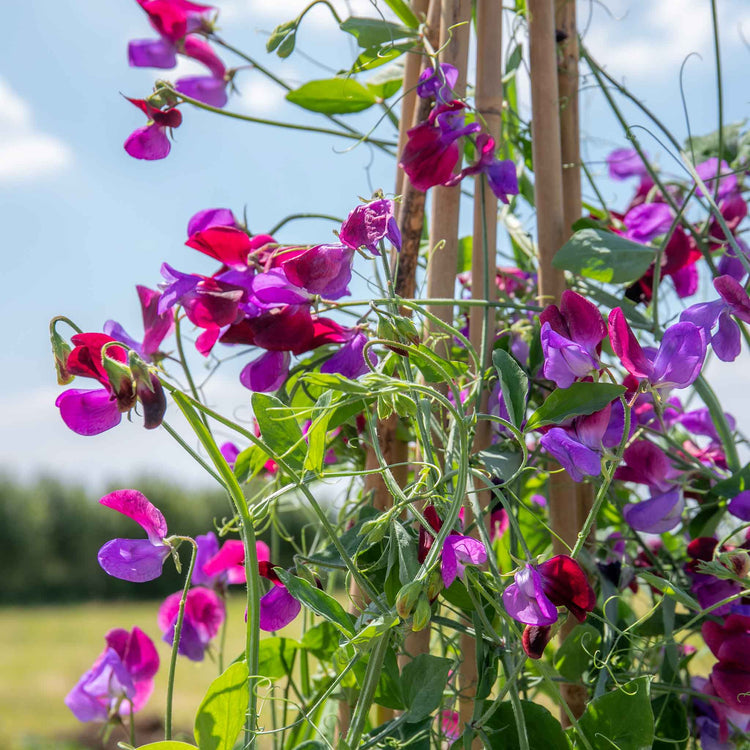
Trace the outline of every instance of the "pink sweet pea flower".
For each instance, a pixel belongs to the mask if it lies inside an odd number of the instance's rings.
[[[281,259],[281,267],[291,283],[306,290],[310,294],[319,295],[329,300],[335,300],[350,293],[348,287],[350,280],[354,249],[345,245],[318,245],[308,249],[285,260]],[[369,241],[370,237],[364,237],[360,235],[354,241],[362,239]]]
[[[143,707],[153,691],[153,678],[159,667],[159,657],[152,641],[143,631],[136,627],[130,632],[123,629],[110,630],[105,637],[107,647],[87,673],[83,675],[77,684],[65,699],[65,703],[79,721],[108,721],[114,714],[126,715]]]
[[[637,205],[628,212],[623,219],[626,229],[625,236],[635,242],[646,244],[658,236],[665,234],[669,229],[673,222],[672,210],[666,203],[658,202]]]
[[[220,208],[203,209],[192,216],[188,223],[187,232],[188,238],[208,228],[220,226],[239,228],[238,223],[233,213],[230,209]]]
[[[227,540],[215,554],[203,564],[202,572],[211,578],[225,573],[228,584],[239,584],[247,582],[244,565],[244,546],[241,540]],[[270,558],[270,550],[264,542],[258,541],[256,545],[256,552],[259,562],[268,562]]]
[[[356,207],[342,224],[339,237],[343,244],[354,250],[364,247],[375,256],[381,254],[377,244],[386,238],[399,251],[401,246],[401,235],[394,214],[394,202],[386,199],[379,199]]]
[[[165,541],[168,532],[166,522],[161,512],[141,493],[135,490],[118,490],[107,495],[100,499],[100,504],[113,509],[132,519],[142,527],[147,534],[148,539],[114,539],[103,545],[98,554],[98,560],[101,567],[111,576],[133,582],[143,582],[155,579],[161,575],[163,564],[170,554],[171,546]]]
[[[697,173],[709,191],[713,194],[715,190],[716,178],[719,177],[718,198],[722,199],[737,191],[738,185],[737,176],[732,171],[727,162],[723,160],[719,163],[718,157],[713,157],[697,165],[695,169]],[[703,196],[702,189],[696,188],[696,195],[700,197]]]
[[[152,27],[163,37],[175,43],[184,38],[188,33],[200,30],[208,27],[209,23],[208,15],[215,8],[212,6],[202,5],[184,0],[137,0],[138,3],[147,14]]]
[[[216,636],[225,618],[225,611],[222,599],[212,590],[206,587],[198,586],[189,590],[185,604],[184,616],[177,652],[193,661],[202,661],[212,638]],[[182,592],[178,591],[166,598],[159,609],[157,620],[159,628],[163,631],[163,640],[171,646],[174,641],[176,624]]]
[[[157,160],[166,158],[172,148],[166,131],[179,127],[182,121],[182,115],[177,108],[162,110],[154,107],[145,100],[133,99],[127,98],[149,118],[149,123],[145,126],[137,129],[125,140],[124,147],[127,153],[135,158],[146,160]]]
[[[487,560],[487,553],[482,542],[472,537],[453,534],[446,537],[443,547],[441,561],[441,574],[445,588],[449,588],[457,577],[464,579],[465,566],[469,564],[477,566],[483,565]]]
[[[630,327],[620,307],[611,310],[609,317],[610,340],[614,352],[628,372],[636,378],[648,380],[651,385],[660,388],[684,388],[692,384],[700,373],[705,358],[706,346],[699,328],[691,322],[680,322],[669,327],[665,332],[658,350],[641,348]]]

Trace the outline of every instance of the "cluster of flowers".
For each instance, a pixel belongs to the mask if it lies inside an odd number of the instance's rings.
[[[422,192],[439,185],[448,186],[457,185],[467,175],[485,174],[490,188],[499,200],[508,203],[508,196],[518,195],[518,186],[515,165],[511,160],[501,160],[496,157],[496,144],[494,138],[484,133],[478,134],[473,145],[477,156],[475,163],[456,172],[463,150],[463,139],[482,130],[478,122],[465,123],[466,104],[456,98],[453,90],[458,79],[459,72],[453,65],[441,64],[436,68],[427,68],[421,73],[416,94],[423,99],[434,99],[434,104],[426,121],[418,124],[408,132],[408,139],[400,158],[399,165],[408,176],[413,186]]]
[[[150,24],[159,35],[157,39],[132,40],[128,46],[128,58],[130,66],[163,69],[172,69],[177,65],[178,55],[197,61],[206,67],[208,74],[184,77],[175,81],[174,88],[180,93],[214,107],[221,108],[228,102],[227,90],[235,73],[228,69],[202,35],[211,31],[214,23],[210,16],[215,9],[211,6],[201,5],[184,0],[136,0],[147,15]],[[168,133],[182,123],[182,113],[174,106],[176,101],[172,98],[157,95],[148,99],[128,99],[148,117],[148,124],[135,130],[126,140],[124,146],[128,154],[138,159],[153,160],[165,158],[171,149]]]

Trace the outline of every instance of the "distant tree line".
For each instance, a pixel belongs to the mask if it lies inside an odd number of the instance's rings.
[[[98,500],[103,493],[89,491],[78,485],[45,476],[26,483],[0,475],[0,604],[26,604],[121,598],[158,598],[176,591],[183,582],[169,559],[165,565],[162,577],[139,585],[111,578],[96,563],[98,548],[114,537],[146,538],[139,526],[120,514],[99,505]],[[170,533],[192,536],[205,533],[231,518],[230,503],[222,490],[188,489],[163,480],[145,477],[128,485],[142,492],[162,511],[167,521]],[[306,519],[305,514],[297,510],[280,515],[285,530],[298,538]],[[277,536],[274,562],[286,566],[292,565],[292,547]],[[187,544],[179,549],[185,568],[189,559]],[[272,542],[270,528],[260,535],[270,546]]]

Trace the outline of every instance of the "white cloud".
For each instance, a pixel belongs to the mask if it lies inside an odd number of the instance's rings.
[[[216,4],[220,9],[220,19],[230,22],[251,20],[272,27],[296,17],[309,5],[309,0],[228,0],[222,0]],[[356,16],[377,17],[378,13],[389,19],[393,19],[393,14],[383,2],[378,3],[374,0],[332,0],[332,4],[341,17]],[[322,29],[326,28],[335,29],[335,22],[329,10],[321,4],[305,16],[305,26],[309,25]]]
[[[250,71],[243,76],[239,76],[236,83],[239,93],[233,97],[233,110],[250,115],[264,115],[275,111],[284,101],[285,90],[273,82]]]
[[[4,80],[0,78],[0,184],[35,178],[56,172],[70,164],[72,160],[72,153],[69,147],[58,138],[38,131],[35,127],[30,106]]]

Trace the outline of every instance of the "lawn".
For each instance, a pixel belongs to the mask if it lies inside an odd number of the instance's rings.
[[[5,647],[0,652],[0,746],[4,750],[67,750],[61,739],[75,737],[82,727],[63,703],[64,697],[103,649],[103,636],[110,628],[139,626],[155,640],[162,661],[153,697],[140,717],[163,715],[165,701],[169,648],[161,639],[161,634],[156,625],[158,602],[118,603],[107,602],[65,606],[25,608],[0,608],[0,638]],[[181,657],[178,663],[175,697],[175,727],[190,730],[195,712],[211,680],[218,675],[218,664],[208,656],[202,663],[191,662]],[[230,661],[244,649],[244,598],[238,596],[230,599],[226,644],[226,655]],[[285,630],[285,635],[297,637],[298,620]],[[37,740],[56,738],[53,744]]]

